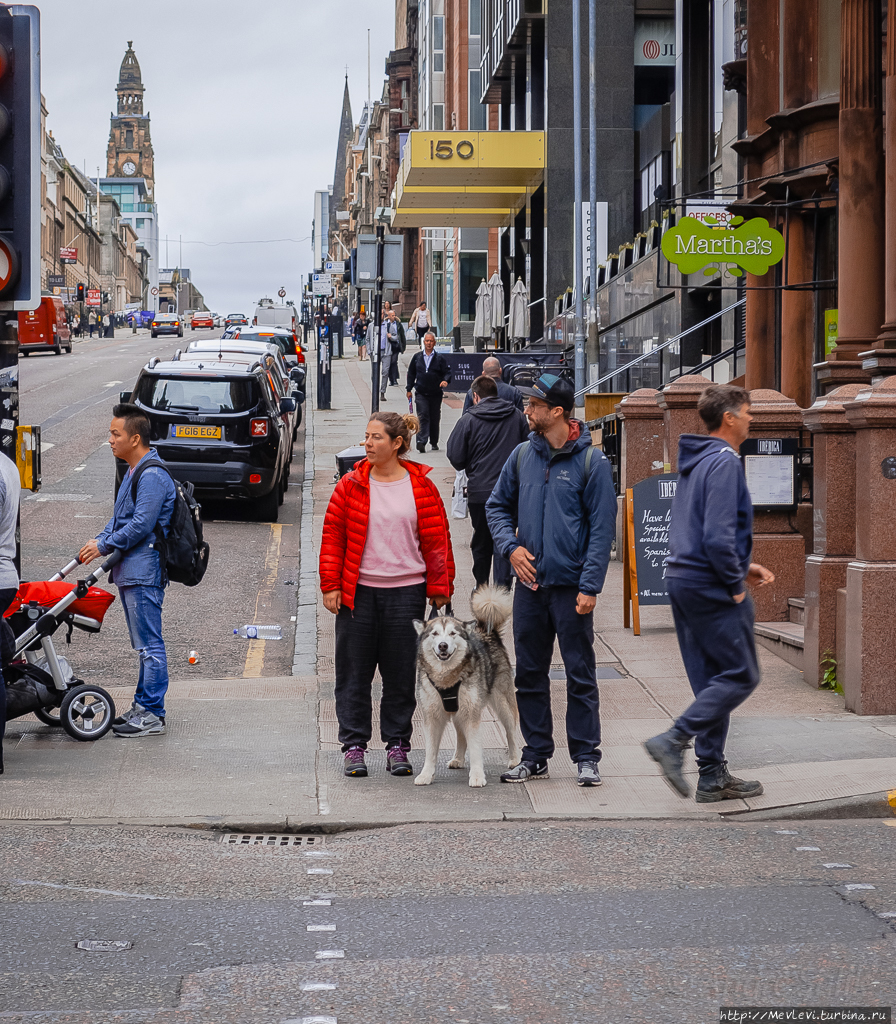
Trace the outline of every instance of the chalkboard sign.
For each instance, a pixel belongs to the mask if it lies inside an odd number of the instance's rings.
[[[626,491],[624,527],[625,533],[624,558],[625,563],[624,584],[624,626],[629,627],[629,613],[631,608],[635,635],[640,635],[639,605],[664,605],[670,603],[665,576],[665,562],[669,552],[669,529],[672,506],[679,474],[663,474],[647,478]]]

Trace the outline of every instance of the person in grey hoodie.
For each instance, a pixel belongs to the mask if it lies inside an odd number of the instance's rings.
[[[492,572],[495,585],[510,588],[512,579],[509,561],[495,551],[485,512],[485,504],[490,497],[503,467],[513,450],[528,437],[530,429],[525,415],[508,401],[498,397],[498,381],[491,376],[483,375],[474,380],[471,387],[473,402],[469,410],[457,422],[448,440],[447,455],[453,467],[467,472],[468,509],[473,529],[471,548],[473,559],[473,574],[477,586],[486,585]]]
[[[660,765],[668,782],[681,796],[689,796],[689,787],[682,773],[684,752],[693,736],[699,771],[696,801],[708,802],[756,796],[764,791],[760,782],[737,779],[729,773],[724,749],[731,712],[748,698],[760,681],[755,645],[753,604],[744,584],[766,585],[774,581],[773,573],[750,560],[752,548],[752,505],[738,451],[750,432],[750,393],[739,387],[712,385],[702,393],[697,408],[710,436],[683,434],[679,440],[678,466],[680,475],[672,508],[666,574],[674,621],[684,664],[695,699],[669,730],[645,742],[647,753]]]

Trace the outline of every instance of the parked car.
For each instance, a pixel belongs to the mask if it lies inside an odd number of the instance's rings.
[[[72,353],[72,344],[71,331],[67,321],[62,300],[55,296],[43,296],[37,309],[29,311],[21,311],[18,315],[18,333],[19,351],[28,356],[33,351],[51,351],[58,356],[64,351]]]
[[[231,313],[226,316],[224,320],[224,325],[225,329],[232,326],[248,325],[248,318],[243,313]]]
[[[196,330],[200,328],[205,328],[214,329],[215,324],[212,314],[208,312],[195,312],[191,318],[191,329]]]
[[[164,313],[157,313],[153,318],[150,327],[152,338],[156,338],[161,334],[172,334],[178,337],[183,337],[183,325],[180,316],[176,314]]]
[[[285,491],[292,448],[289,414],[295,413],[296,399],[280,395],[272,380],[272,375],[259,361],[161,361],[153,358],[142,370],[131,393],[121,398],[132,401],[148,416],[151,426],[151,442],[176,479],[193,482],[197,497],[251,500],[259,520],[276,522]],[[127,465],[121,461],[116,470],[119,486],[127,471]]]
[[[293,435],[294,439],[302,417],[301,403],[305,401],[305,367],[294,366],[290,368],[286,363],[277,344],[266,344],[258,342],[244,342],[236,340],[225,342],[220,339],[196,341],[190,343],[186,351],[175,355],[175,358],[194,361],[216,355],[228,360],[266,361],[271,360],[282,383],[282,394],[297,398],[298,405],[295,417]]]
[[[294,332],[286,329],[278,328],[250,326],[236,328],[233,336],[241,340],[254,341],[274,342],[279,346],[287,362],[293,365],[305,363],[305,356]]]

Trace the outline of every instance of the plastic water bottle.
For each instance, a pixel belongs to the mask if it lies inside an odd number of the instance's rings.
[[[280,625],[252,625],[248,624],[242,626],[238,629],[234,629],[233,634],[245,639],[276,640],[282,639],[282,629]]]

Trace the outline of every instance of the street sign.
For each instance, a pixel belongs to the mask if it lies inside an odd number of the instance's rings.
[[[286,288],[280,288],[278,292],[278,296],[281,298],[285,298],[285,297],[287,293],[285,289]]]
[[[70,264],[77,263],[78,259],[78,247],[62,247],[59,251],[59,258],[61,263],[66,264]]]
[[[141,303],[137,302],[125,303],[125,310],[135,310],[140,309]]]
[[[101,306],[101,289],[87,289],[86,305],[89,306],[97,307]]]
[[[57,290],[65,287],[65,276],[61,274],[48,274],[47,279],[47,288],[51,290]]]
[[[402,288],[403,284],[403,235],[386,235],[384,239],[385,244],[383,258],[384,287]],[[376,235],[363,235],[358,237],[357,274],[356,287],[372,289],[376,287]]]
[[[312,295],[322,295],[327,296],[332,295],[333,291],[332,280],[330,274],[312,274]]]
[[[341,274],[345,273],[345,260],[340,261],[326,261],[324,265],[325,269],[328,273]]]
[[[159,288],[154,286],[151,290],[151,294],[155,296],[159,294]]]

